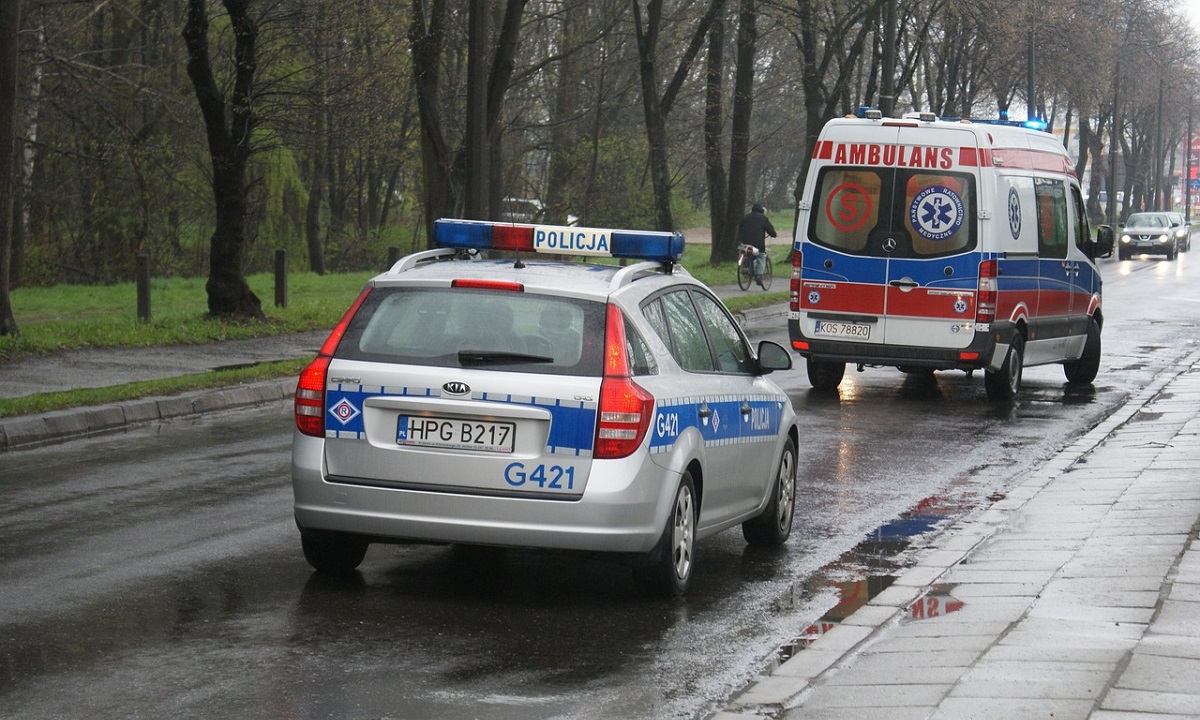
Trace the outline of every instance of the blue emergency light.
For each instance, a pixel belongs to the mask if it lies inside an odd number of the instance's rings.
[[[437,219],[434,224],[434,242],[438,247],[484,250],[494,250],[651,260],[666,262],[678,262],[683,256],[685,241],[680,232],[619,230],[450,219]]]

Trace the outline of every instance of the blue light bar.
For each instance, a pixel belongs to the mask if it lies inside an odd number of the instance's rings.
[[[675,232],[622,230],[522,224],[452,219],[439,219],[434,222],[434,242],[440,247],[471,249],[533,252],[553,254],[652,260],[677,263],[683,255],[685,243],[683,234]]]

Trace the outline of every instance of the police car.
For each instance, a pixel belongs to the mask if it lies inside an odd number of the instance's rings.
[[[439,219],[433,228],[436,248],[407,256],[367,285],[298,380],[292,470],[295,515],[306,560],[321,573],[348,573],[360,565],[369,544],[420,541],[620,553],[631,558],[635,585],[648,595],[671,596],[685,592],[691,576],[696,540],[739,525],[751,545],[779,545],[790,536],[795,498],[797,420],[789,399],[767,374],[792,367],[788,350],[765,340],[754,349],[717,296],[678,265],[685,239],[679,234]],[[639,260],[626,266],[560,259],[566,254]]]

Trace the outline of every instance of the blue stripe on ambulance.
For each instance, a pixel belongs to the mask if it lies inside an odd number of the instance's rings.
[[[778,435],[783,413],[783,403],[777,396],[764,395],[745,397],[720,396],[703,398],[691,397],[660,401],[649,430],[651,453],[660,453],[669,451],[683,432],[690,428],[698,430],[706,445],[714,446],[765,441],[773,441]],[[741,412],[746,404],[751,409],[747,415]],[[708,417],[702,417],[702,409],[708,409]]]
[[[535,407],[548,411],[551,417],[550,429],[546,450],[550,454],[584,456],[591,455],[593,448],[597,407],[593,403],[499,393],[475,393],[471,399],[506,404],[514,404]],[[339,385],[326,391],[326,437],[342,439],[366,439],[362,410],[366,399],[376,397],[439,397],[441,391],[435,388],[413,387],[344,386]]]

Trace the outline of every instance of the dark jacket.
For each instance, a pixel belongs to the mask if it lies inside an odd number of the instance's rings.
[[[776,230],[763,211],[751,211],[740,221],[738,229],[738,242],[744,244],[751,245],[761,250],[765,250],[765,236],[776,237]]]

